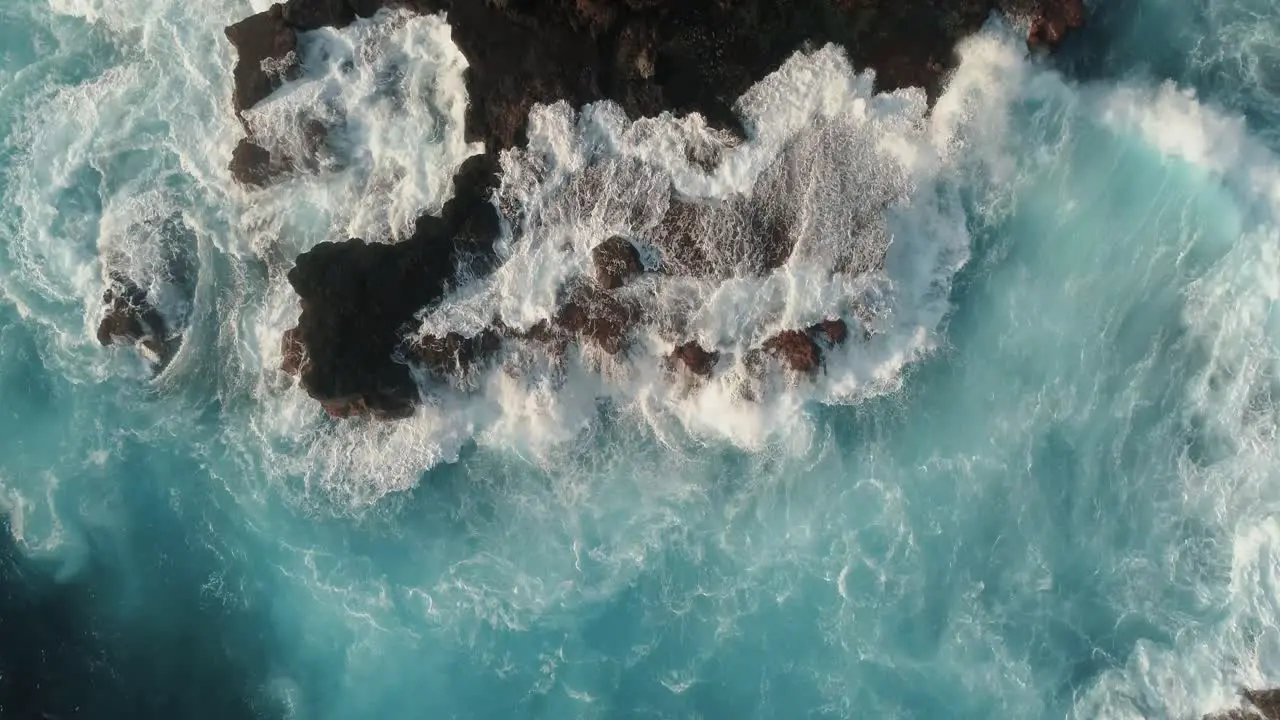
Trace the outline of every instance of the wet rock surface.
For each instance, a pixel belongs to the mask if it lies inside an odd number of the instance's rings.
[[[820,368],[822,360],[821,349],[808,333],[796,330],[785,330],[771,337],[764,342],[763,349],[784,363],[792,370],[798,373],[813,374]]]
[[[97,329],[97,338],[102,345],[136,346],[153,366],[160,369],[167,365],[176,349],[176,342],[168,337],[168,330],[164,318],[148,299],[147,293],[132,280],[120,273],[114,272],[109,274],[107,287],[102,295],[103,313]]]
[[[296,55],[298,44],[297,31],[286,19],[283,5],[273,5],[270,9],[246,18],[226,28],[225,35],[237,51],[237,61],[233,71],[233,106],[237,116],[272,94],[297,67]]]
[[[380,417],[405,417],[419,397],[407,366],[393,357],[417,312],[439,300],[454,277],[458,261],[465,254],[490,255],[499,220],[489,198],[491,186],[476,177],[493,179],[492,155],[471,157],[459,170],[454,198],[445,204],[441,216],[421,216],[411,237],[398,244],[369,243],[363,240],[323,243],[299,256],[287,278],[300,298],[302,313],[295,332],[309,359],[300,372],[301,385],[337,418],[369,413]]]
[[[625,238],[614,235],[592,249],[592,256],[596,274],[596,282],[603,289],[610,290],[619,288],[643,272],[640,256],[634,245]]]
[[[496,329],[487,329],[476,335],[469,337],[453,332],[448,333],[443,336],[426,335],[410,344],[409,354],[437,376],[450,377],[466,374],[495,355],[501,347],[502,337]]]
[[[822,367],[824,360],[824,350],[828,350],[845,342],[848,337],[848,325],[842,318],[826,319],[803,330],[785,330],[770,337],[762,345],[763,351],[774,357],[794,372],[807,375],[815,374]],[[761,361],[756,359],[757,364]]]
[[[583,340],[592,342],[607,353],[613,355],[619,354],[626,346],[628,336],[642,318],[638,308],[608,292],[589,287],[583,287],[572,292],[568,300],[558,310],[553,322],[555,326]]]
[[[743,93],[798,49],[833,42],[844,47],[855,66],[875,68],[878,90],[920,86],[934,99],[954,58],[955,41],[977,30],[995,9],[1036,21],[1029,42],[1051,44],[1084,21],[1080,0],[544,0],[501,0],[290,0],[228,27],[226,33],[237,54],[233,103],[238,114],[267,97],[296,70],[298,32],[325,26],[339,27],[389,6],[425,13],[446,12],[453,40],[468,60],[466,138],[485,142],[487,157],[467,162],[455,177],[455,196],[440,217],[422,216],[412,236],[396,246],[354,240],[324,244],[299,257],[290,279],[304,307],[296,337],[309,361],[299,369],[303,386],[334,415],[403,416],[417,398],[406,366],[392,359],[416,312],[440,300],[461,262],[484,270],[500,223],[488,199],[496,183],[496,153],[523,144],[528,113],[534,104],[564,100],[574,107],[607,98],[633,117],[699,112],[715,128],[742,135],[734,104]],[[676,201],[662,222],[661,251],[664,271],[708,277],[768,272],[787,262],[795,245],[788,216],[751,215],[739,239],[704,241],[722,215],[704,206]],[[609,295],[571,297],[544,330],[549,337],[564,333],[589,339],[610,353],[619,353],[638,318],[634,309]],[[297,164],[277,158],[251,138],[233,159],[231,171],[243,184],[260,185]],[[809,331],[790,331],[770,339],[765,349],[800,372],[816,372],[822,352]],[[631,270],[631,258],[619,257],[624,273],[603,275],[602,287],[612,288]],[[713,149],[697,148],[696,161],[707,168],[719,161]],[[874,256],[838,270],[860,271],[878,264]]]
[[[1259,690],[1243,689],[1240,694],[1245,706],[1205,715],[1203,720],[1280,720],[1280,689],[1269,689]]]
[[[1085,22],[1085,9],[1083,0],[1058,0],[1054,2],[1045,2],[1032,22],[1028,37],[1028,46],[1033,47],[1056,48],[1070,32],[1083,27]]]
[[[706,351],[697,341],[688,341],[675,347],[667,359],[668,365],[674,369],[682,369],[696,376],[705,377],[710,377],[720,357],[720,352]]]

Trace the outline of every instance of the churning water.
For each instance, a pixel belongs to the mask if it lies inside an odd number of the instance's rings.
[[[503,192],[526,218],[521,237],[500,243],[501,268],[457,291],[423,319],[426,330],[475,330],[497,311],[517,326],[548,316],[559,288],[587,269],[592,245],[611,234],[651,232],[673,190],[692,198],[748,197],[801,218],[796,254],[779,272],[719,280],[643,280],[630,289],[655,321],[623,360],[576,349],[559,369],[515,356],[457,386],[434,383],[416,416],[400,423],[333,422],[279,371],[279,337],[300,312],[284,276],[296,255],[318,242],[352,236],[396,238],[449,195],[451,169],[478,148],[463,141],[464,64],[442,19],[391,13],[303,37],[303,73],[249,115],[259,137],[296,145],[300,117],[321,117],[338,127],[323,167],[257,192],[236,187],[224,168],[241,130],[229,107],[232,53],[220,29],[265,5],[164,0],[9,0],[0,10],[0,507],[9,524],[0,548],[0,716],[115,718],[1184,718],[1232,704],[1237,686],[1280,682],[1280,316],[1280,7],[1271,0],[1147,0],[1096,4],[1089,28],[1053,62],[1027,56],[1018,31],[996,21],[960,47],[961,65],[932,111],[918,90],[875,96],[871,80],[833,47],[797,55],[740,101],[751,137],[709,172],[686,159],[683,144],[711,133],[698,118],[628,120],[610,105],[535,108],[528,151],[505,156]],[[777,330],[809,324],[835,312],[867,322],[811,382],[773,374],[747,398],[733,369],[696,388],[659,371],[663,322],[735,355]],[[103,275],[115,269],[139,280],[186,338],[174,361],[154,379],[133,351],[99,348],[94,335]],[[852,255],[886,252],[882,272],[831,275]]]

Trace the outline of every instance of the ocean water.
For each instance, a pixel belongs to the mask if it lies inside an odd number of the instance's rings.
[[[932,112],[916,90],[883,95],[833,47],[797,55],[740,101],[751,137],[709,174],[684,160],[683,144],[713,135],[697,118],[628,121],[610,106],[536,108],[527,151],[505,155],[502,199],[521,209],[520,235],[500,243],[501,267],[423,315],[423,331],[475,329],[496,310],[515,325],[538,321],[608,233],[650,233],[671,191],[703,199],[736,197],[802,218],[797,254],[776,274],[715,282],[641,280],[632,290],[652,319],[625,360],[575,350],[560,368],[521,350],[459,384],[424,383],[425,406],[404,423],[333,422],[279,371],[279,335],[300,313],[284,276],[299,251],[347,235],[393,240],[450,193],[449,169],[479,149],[463,141],[464,65],[442,20],[391,13],[303,38],[304,73],[249,115],[257,134],[282,146],[300,143],[299,118],[319,117],[339,128],[323,168],[258,192],[237,188],[224,169],[241,131],[230,111],[231,50],[220,28],[268,4],[121,0],[6,0],[0,9],[0,503],[0,716],[7,718],[1189,718],[1234,704],[1237,687],[1280,683],[1280,465],[1280,318],[1280,67],[1274,46],[1280,8],[1269,0],[1143,0],[1095,3],[1089,27],[1052,59],[1027,56],[1019,28],[996,19],[960,48],[961,64]],[[173,362],[154,378],[134,351],[98,347],[94,335],[103,275],[116,268],[144,284],[185,341]],[[741,354],[764,336],[839,312],[864,324],[812,382],[773,373],[752,386],[738,369]],[[725,351],[726,370],[695,388],[656,370],[668,324]],[[884,271],[850,277],[829,268],[884,251]]]

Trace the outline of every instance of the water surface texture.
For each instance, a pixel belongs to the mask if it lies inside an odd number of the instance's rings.
[[[653,313],[693,306],[692,328],[718,343],[813,321],[842,301],[876,308],[874,336],[836,350],[814,382],[774,378],[756,402],[743,400],[724,379],[692,391],[657,372],[575,355],[561,372],[485,373],[466,387],[436,387],[414,417],[401,423],[333,422],[280,372],[280,336],[300,312],[284,276],[297,254],[326,239],[395,237],[448,196],[452,168],[478,149],[463,142],[464,64],[442,19],[391,13],[303,36],[303,74],[248,115],[257,135],[288,144],[301,111],[345,117],[333,166],[252,193],[236,186],[224,168],[242,131],[229,106],[232,52],[220,29],[268,3],[161,0],[6,0],[0,7],[0,438],[0,716],[162,718],[1187,718],[1232,704],[1237,687],[1280,683],[1280,316],[1280,6],[1272,0],[1103,0],[1056,60],[1027,56],[1020,31],[997,21],[961,46],[961,65],[932,112],[918,90],[879,96],[834,47],[797,55],[741,101],[751,137],[710,174],[688,164],[673,140],[706,131],[697,119],[628,121],[612,106],[537,108],[529,145],[554,163],[540,176],[509,158],[506,189],[535,212],[525,240],[502,245],[503,267],[423,319],[428,330],[477,327],[496,311],[525,323],[551,313],[557,288],[603,235],[632,228],[671,189],[706,199],[747,192],[773,162],[803,164],[810,179],[756,200],[799,207],[808,227],[791,264],[769,277],[669,287],[651,298]],[[99,347],[94,334],[104,273],[115,268],[141,280],[186,340],[168,368],[154,379],[135,351]],[[853,279],[825,273],[853,223],[859,243],[888,243],[884,271]],[[584,206],[562,192],[589,159],[607,166],[602,201]],[[635,183],[637,162],[666,185]]]

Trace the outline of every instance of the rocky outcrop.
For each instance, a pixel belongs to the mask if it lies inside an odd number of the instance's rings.
[[[170,339],[164,318],[148,299],[147,293],[128,277],[116,272],[110,272],[108,279],[108,285],[102,296],[103,314],[97,329],[97,338],[103,346],[116,345],[137,346],[147,360],[157,369],[161,369],[168,364],[177,345]]]
[[[341,27],[384,7],[401,7],[422,13],[446,12],[456,44],[468,60],[467,81],[469,96],[466,124],[468,139],[484,141],[491,152],[522,143],[527,115],[534,104],[565,100],[575,107],[605,98],[615,101],[632,117],[699,112],[717,127],[740,129],[733,104],[744,91],[804,44],[841,43],[857,67],[876,67],[879,90],[917,86],[936,96],[953,58],[954,41],[978,29],[993,10],[1036,19],[1029,41],[1053,45],[1066,31],[1083,24],[1082,0],[735,0],[731,2],[678,0],[509,0],[494,3],[457,0],[289,0],[228,27],[225,33],[236,51],[234,105],[238,114],[265,98],[297,70],[297,33],[326,26]]]
[[[301,340],[299,329],[295,327],[288,330],[283,334],[281,342],[281,370],[289,375],[297,376],[305,369],[306,359],[306,349]]]
[[[552,322],[556,327],[581,339],[590,341],[609,354],[617,355],[624,349],[630,332],[642,319],[639,309],[631,303],[621,300],[611,293],[588,287],[581,287],[572,292],[566,302],[559,308]]]
[[[290,164],[286,159],[274,157],[269,151],[248,138],[244,138],[237,145],[233,152],[231,161],[228,168],[234,178],[241,184],[253,186],[263,186],[269,183],[272,178],[288,169]]]
[[[830,349],[845,342],[848,336],[848,326],[842,318],[827,319],[804,330],[785,330],[770,337],[761,345],[764,351],[778,360],[791,370],[797,373],[809,375],[815,374],[822,366],[824,359],[824,349]]]
[[[1033,19],[1028,36],[1028,45],[1033,48],[1042,47],[1052,49],[1059,45],[1069,32],[1082,28],[1085,22],[1085,9],[1083,0],[1058,0],[1043,3],[1039,9],[1039,14]]]
[[[618,236],[609,238],[592,249],[592,255],[596,276],[596,282],[602,289],[611,290],[621,287],[629,281],[643,272],[640,256],[634,245],[628,240]]]
[[[717,204],[688,202],[673,197],[666,212],[650,240],[661,256],[661,271],[670,274],[710,278],[725,278],[741,274],[762,275],[780,267],[789,259],[795,244],[787,219],[774,214],[766,214],[744,197]]]
[[[808,328],[807,332],[811,337],[822,340],[829,347],[841,344],[848,338],[848,327],[844,319],[837,318],[825,320]]]
[[[467,337],[455,332],[450,332],[443,336],[425,335],[409,345],[409,355],[439,377],[456,377],[465,375],[497,353],[501,346],[502,340],[500,332],[495,329],[487,329],[474,336]]]
[[[630,117],[699,112],[714,127],[741,134],[733,103],[751,86],[803,45],[842,44],[855,66],[875,68],[879,90],[917,85],[936,98],[953,57],[954,41],[978,29],[994,9],[1041,20],[1031,34],[1051,44],[1082,21],[1079,0],[445,0],[291,0],[230,26],[225,33],[237,52],[234,105],[238,114],[265,98],[297,70],[297,32],[324,26],[340,26],[392,5],[423,13],[447,12],[453,40],[468,60],[466,136],[485,143],[487,157],[467,162],[454,180],[456,196],[438,217],[421,217],[412,236],[396,246],[356,240],[320,245],[300,257],[290,277],[304,311],[295,335],[308,361],[298,364],[302,385],[335,416],[403,417],[418,398],[406,365],[392,359],[416,312],[438,301],[464,259],[483,271],[499,222],[488,199],[495,182],[497,152],[523,143],[528,113],[534,104],[564,100],[574,107],[604,99],[615,101]],[[701,233],[717,221],[717,210],[677,201],[663,222],[662,262],[664,271],[705,276],[766,272],[787,262],[795,243],[787,217],[753,217],[740,245],[704,242]],[[635,309],[606,292],[622,278],[606,273],[600,292],[570,298],[543,329],[549,338],[571,335],[592,340],[607,352],[619,353],[638,318]],[[303,163],[277,157],[250,137],[233,159],[231,170],[240,182],[256,186]],[[800,372],[816,372],[822,353],[811,332],[789,331],[767,341],[765,349]],[[695,152],[698,163],[715,163],[714,152]]]
[[[1280,689],[1253,690],[1243,689],[1240,694],[1246,706],[1204,716],[1203,720],[1280,720]]]
[[[233,71],[233,106],[238,116],[270,95],[290,76],[296,73],[298,40],[295,28],[287,22],[283,6],[277,4],[265,11],[244,19],[226,28],[225,35],[237,51],[237,61]]]
[[[710,377],[720,357],[719,352],[705,350],[697,341],[689,341],[675,347],[667,358],[667,363],[670,368],[675,369],[681,368],[695,376]]]
[[[444,207],[441,216],[420,217],[412,236],[399,244],[370,243],[363,240],[323,243],[300,256],[287,277],[300,299],[302,311],[295,333],[308,359],[300,371],[301,386],[340,418],[364,413],[382,417],[402,417],[410,413],[419,396],[407,366],[393,358],[416,313],[439,299],[454,276],[461,257],[471,254],[488,256],[500,222],[489,198],[494,171],[492,155],[474,156],[463,165],[455,179],[455,195]]]
[[[785,330],[771,337],[764,342],[763,349],[797,373],[808,374],[815,374],[821,365],[822,357],[821,349],[808,333],[797,330]]]

